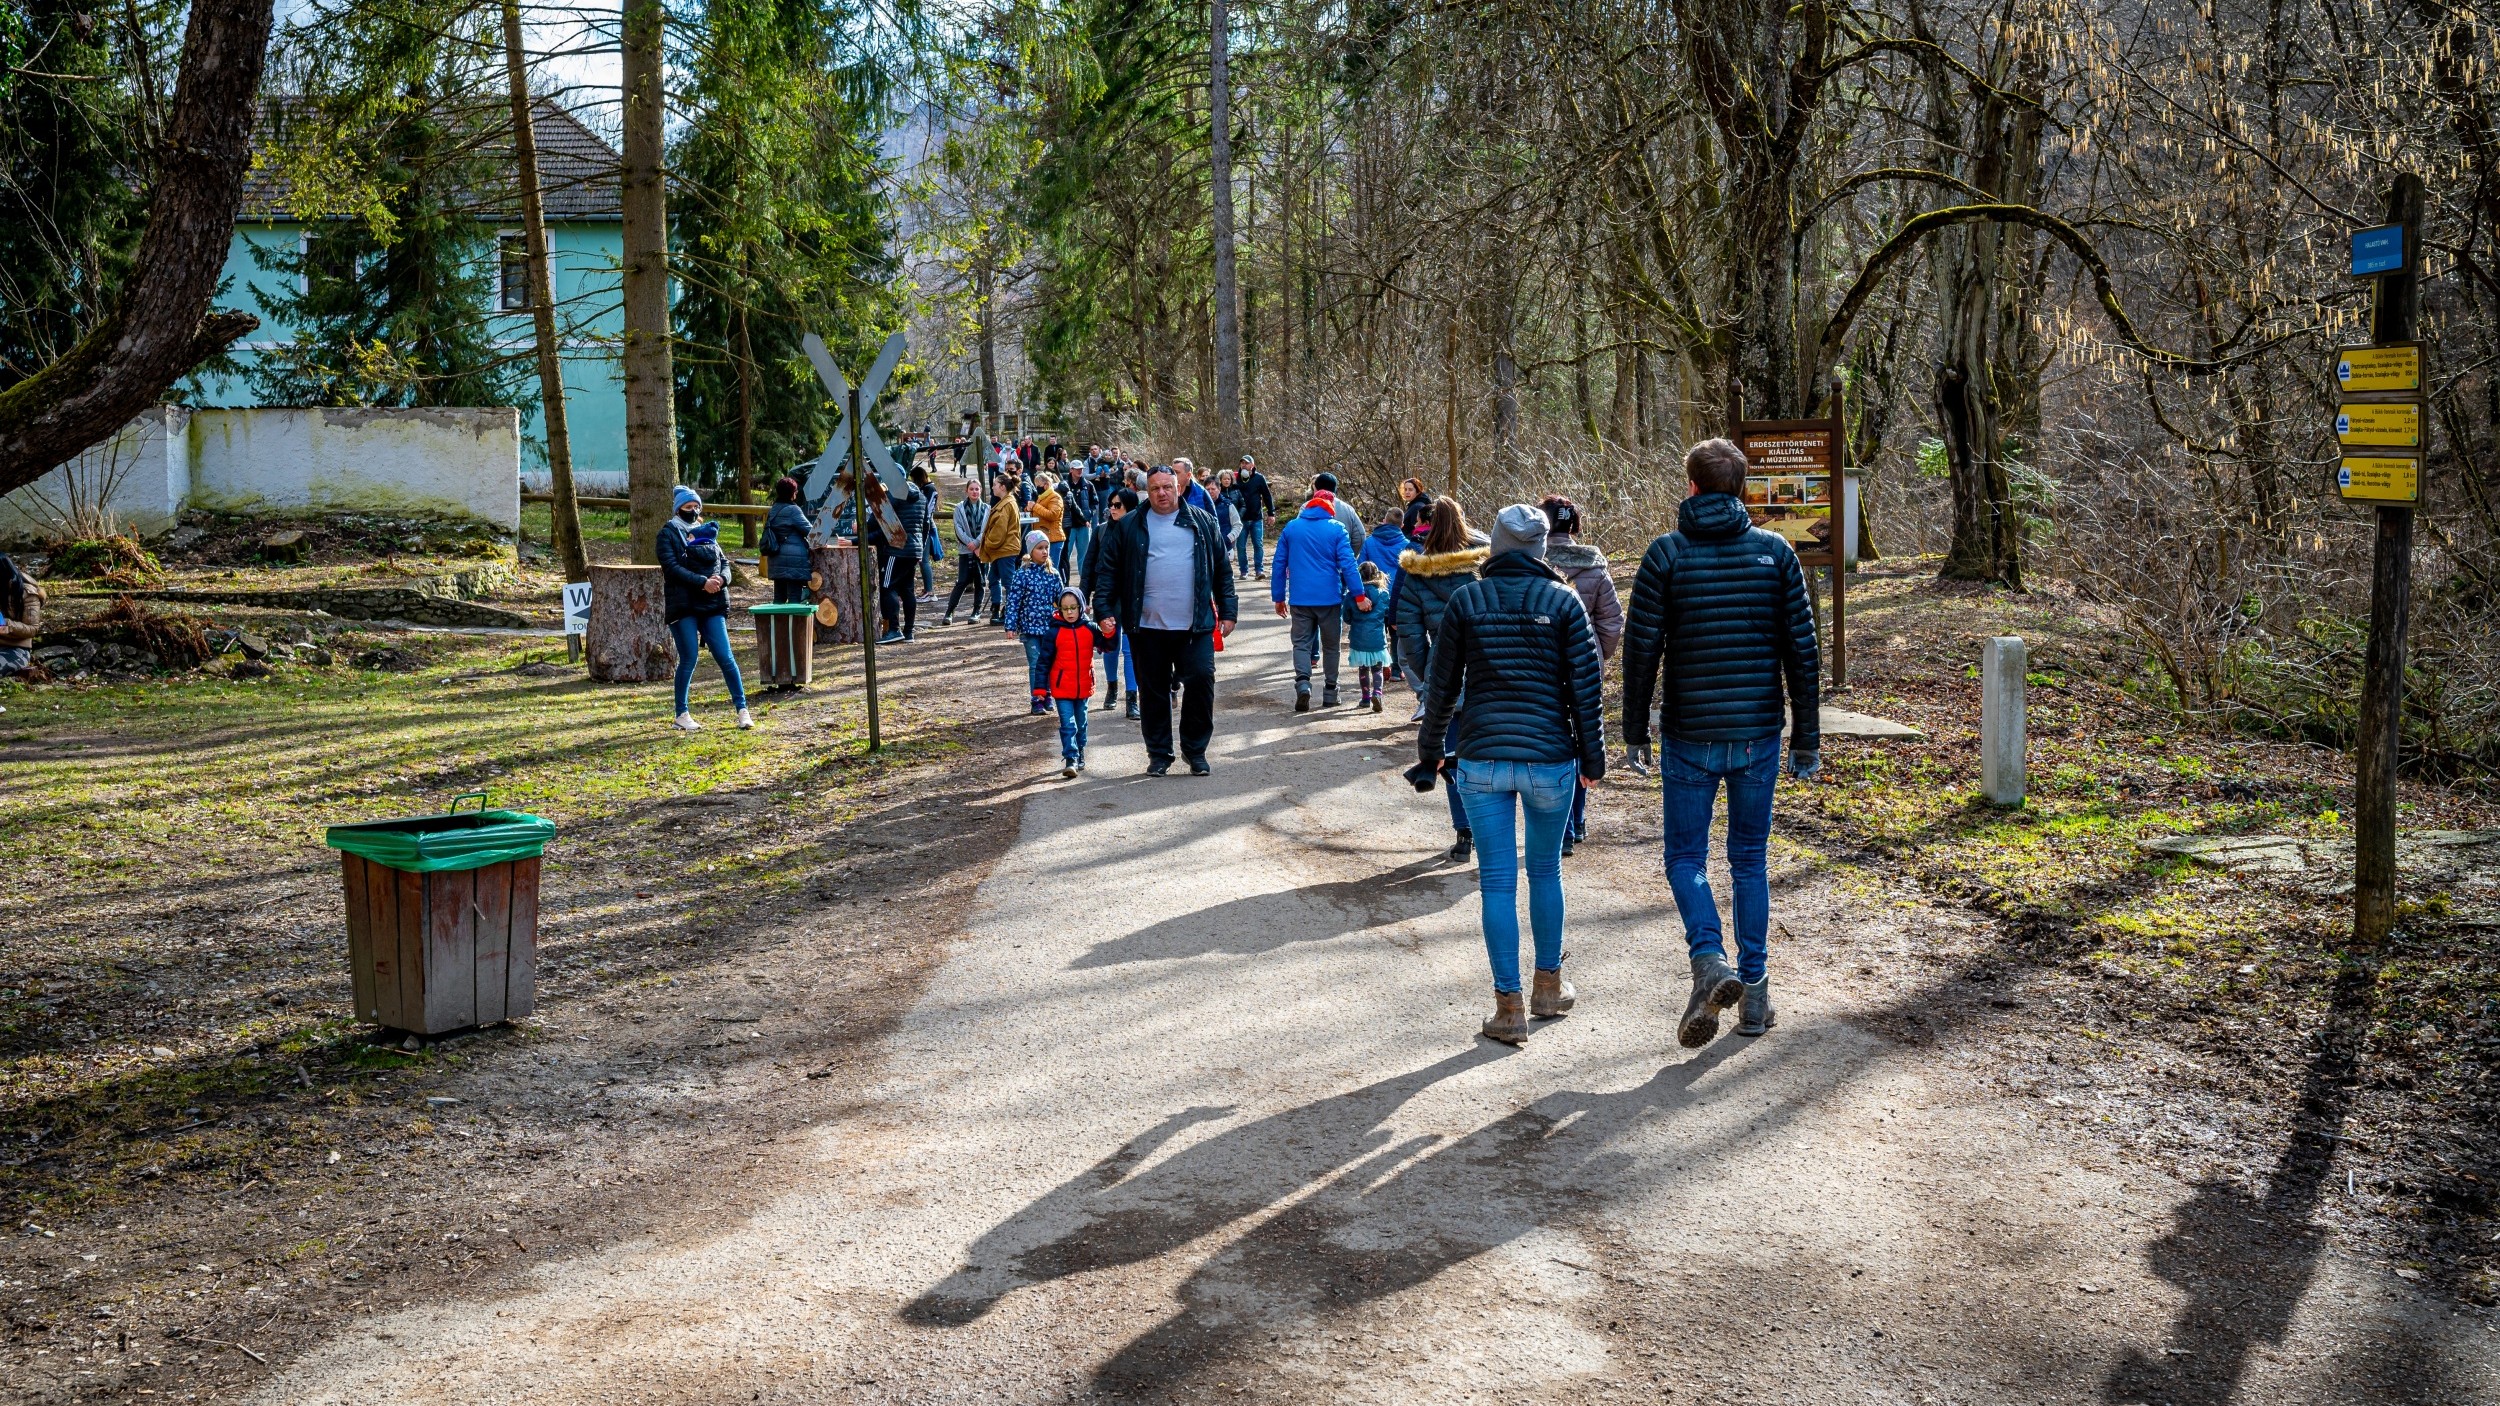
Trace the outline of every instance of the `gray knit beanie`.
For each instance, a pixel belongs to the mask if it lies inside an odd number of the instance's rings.
[[[1549,527],[1544,513],[1534,505],[1514,504],[1499,510],[1490,534],[1489,555],[1496,556],[1520,550],[1540,559],[1545,555]]]

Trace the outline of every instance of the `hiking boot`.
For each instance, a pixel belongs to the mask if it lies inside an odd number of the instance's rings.
[[[1530,1013],[1537,1019],[1559,1018],[1576,1005],[1576,992],[1570,983],[1562,980],[1560,972],[1538,969],[1533,972],[1530,1006]]]
[[[1737,1004],[1744,992],[1744,984],[1719,954],[1702,954],[1691,958],[1693,984],[1686,1009],[1678,1028],[1678,1043],[1686,1048],[1698,1049],[1710,1042],[1718,1032],[1718,1012]]]
[[[1376,695],[1370,699],[1370,711],[1376,715],[1383,712],[1383,703],[1380,696]]]
[[[1776,1017],[1768,991],[1767,975],[1763,980],[1744,984],[1739,1010],[1739,1022],[1734,1033],[1742,1036],[1753,1037],[1762,1035],[1775,1025]]]
[[[1311,709],[1311,695],[1308,688],[1297,689],[1293,711],[1297,713],[1308,713]]]
[[[1322,701],[1322,707],[1335,708],[1341,706],[1341,700],[1338,690],[1332,687],[1324,690]]]
[[[1125,710],[1125,718],[1129,720],[1139,720],[1141,716],[1140,705],[1133,692],[1129,697]]]
[[[1464,863],[1471,859],[1473,851],[1471,832],[1461,832],[1456,837],[1448,853],[1449,862]]]
[[[1573,855],[1576,845],[1576,839],[1567,833],[1562,837],[1560,852],[1562,856],[1567,857]]]
[[[1515,1046],[1523,1045],[1530,1032],[1522,994],[1517,992],[1499,992],[1495,991],[1495,1012],[1482,1025],[1481,1034],[1490,1039]]]

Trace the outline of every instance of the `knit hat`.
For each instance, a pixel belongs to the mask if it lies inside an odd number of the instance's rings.
[[[1499,510],[1490,535],[1489,554],[1496,557],[1508,552],[1522,551],[1540,559],[1544,557],[1549,529],[1545,514],[1536,507],[1525,504],[1514,504]]]
[[[1028,552],[1038,546],[1047,546],[1050,540],[1045,532],[1038,529],[1027,531],[1024,540],[1024,548]]]
[[[691,488],[681,485],[675,488],[673,493],[672,512],[682,509],[690,503],[701,504],[700,496]]]
[[[690,542],[702,544],[711,544],[717,541],[719,526],[714,522],[705,522],[691,529],[687,535]]]

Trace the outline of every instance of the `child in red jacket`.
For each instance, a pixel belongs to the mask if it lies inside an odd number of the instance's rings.
[[[1042,639],[1041,665],[1048,692],[1056,705],[1063,758],[1063,778],[1074,778],[1084,770],[1088,712],[1092,683],[1092,657],[1099,641],[1109,641],[1117,627],[1109,622],[1096,623],[1086,618],[1083,597],[1072,588],[1059,593],[1051,630]]]

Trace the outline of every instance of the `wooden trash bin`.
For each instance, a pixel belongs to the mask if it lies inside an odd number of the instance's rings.
[[[535,1009],[535,951],[543,846],[554,833],[553,823],[527,813],[485,809],[482,792],[457,798],[447,814],[329,827],[324,842],[341,851],[354,1000],[357,1017],[391,1029],[430,1035],[525,1016]],[[479,809],[461,813],[460,801],[477,799]]]
[[[756,668],[762,686],[770,688],[801,688],[811,683],[817,607],[811,603],[757,605],[749,608],[754,620],[756,636]]]

